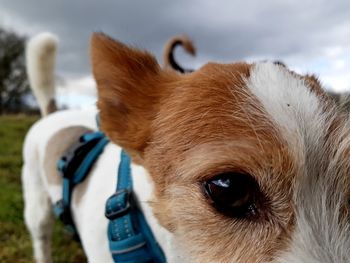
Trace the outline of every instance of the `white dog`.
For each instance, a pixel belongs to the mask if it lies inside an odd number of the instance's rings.
[[[159,67],[154,57],[146,52],[128,47],[102,34],[95,34],[92,39],[91,49],[93,70],[98,86],[101,127],[111,140],[125,149],[134,158],[132,168],[136,194],[148,221],[169,262],[264,262],[283,263],[350,262],[349,198],[350,188],[350,153],[349,121],[347,115],[337,110],[333,101],[325,94],[316,78],[297,74],[280,65],[265,63],[208,64],[194,73],[183,75]],[[50,262],[50,241],[52,221],[52,205],[62,197],[61,179],[56,169],[56,161],[84,131],[96,130],[95,119],[96,110],[76,110],[51,113],[54,109],[53,65],[57,40],[46,34],[32,40],[28,46],[28,67],[30,79],[44,117],[31,128],[25,140],[23,178],[26,223],[31,233],[37,262]],[[72,206],[73,216],[89,262],[112,262],[107,239],[107,220],[104,216],[105,201],[115,191],[116,173],[121,147],[109,143],[86,180],[74,189]]]
[[[77,141],[81,134],[97,129],[95,118],[97,113],[97,109],[81,110],[69,110],[52,113],[55,108],[54,87],[54,65],[57,41],[54,35],[47,33],[43,33],[31,39],[27,46],[27,60],[28,70],[31,86],[39,103],[43,118],[32,126],[26,137],[23,152],[24,162],[22,176],[25,204],[25,220],[32,237],[36,262],[51,262],[51,235],[53,223],[52,205],[62,198],[62,180],[57,170],[57,161],[73,143]],[[75,188],[72,203],[73,216],[86,254],[89,262],[113,262],[108,246],[107,231],[108,220],[104,217],[106,200],[115,190],[120,151],[120,147],[110,143],[106,148],[86,180]],[[152,186],[142,166],[133,165],[132,169],[138,176],[134,178],[134,188],[140,200],[141,205],[156,236],[169,258],[174,250],[169,233],[157,223],[151,211],[148,203],[150,199]],[[174,256],[174,260],[181,257]]]

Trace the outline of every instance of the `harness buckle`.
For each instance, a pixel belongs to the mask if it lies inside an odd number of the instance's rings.
[[[64,225],[68,225],[72,224],[72,220],[70,210],[70,208],[65,205],[63,199],[60,200],[55,203],[54,208],[54,213],[59,220],[61,220]]]
[[[125,189],[118,190],[110,197],[108,199],[106,203],[105,216],[107,219],[112,220],[119,218],[123,216],[128,213],[131,208],[131,199],[132,193],[131,195],[131,190],[124,188]]]

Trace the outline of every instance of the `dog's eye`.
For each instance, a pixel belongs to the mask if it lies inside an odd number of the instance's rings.
[[[228,173],[223,173],[214,177],[214,178],[203,183],[204,190],[212,204],[218,211],[228,216],[238,218],[252,218],[257,216],[258,212],[260,191],[257,182],[248,174],[230,172]]]

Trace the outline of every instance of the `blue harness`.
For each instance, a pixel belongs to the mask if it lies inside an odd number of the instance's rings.
[[[62,221],[67,231],[73,234],[75,238],[79,240],[79,237],[72,216],[70,207],[71,207],[72,194],[74,187],[84,181],[96,161],[109,141],[101,131],[91,133],[87,133],[81,136],[78,141],[67,151],[65,155],[58,160],[57,164],[57,168],[63,178],[62,197],[54,206],[54,213],[56,217]]]
[[[106,202],[105,217],[109,219],[108,232],[109,246],[114,262],[123,263],[166,263],[166,258],[161,248],[157,242],[138,204],[132,188],[132,182],[130,164],[130,158],[122,149],[120,162],[118,170],[118,177],[116,191]],[[109,141],[102,132],[95,132],[82,135],[78,142],[59,160],[57,166],[63,177],[63,190],[62,199],[55,204],[54,209],[55,215],[65,224],[66,228],[71,232],[79,239],[74,223],[71,212],[71,198],[74,187],[86,178],[93,165]]]
[[[127,263],[165,263],[166,260],[163,252],[156,240],[142,212],[138,206],[137,201],[132,189],[132,179],[130,173],[130,158],[122,149],[121,158],[118,170],[118,178],[116,192],[107,200],[106,205],[105,216],[109,219],[108,234],[110,251],[111,251],[114,262]]]

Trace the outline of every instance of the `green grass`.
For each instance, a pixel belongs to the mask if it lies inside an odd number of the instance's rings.
[[[33,262],[32,249],[29,234],[23,222],[23,203],[21,183],[22,147],[24,137],[29,128],[39,118],[34,116],[16,115],[8,115],[0,116],[0,262],[5,263],[22,263]],[[72,240],[70,236],[65,233],[61,224],[57,222],[54,227],[53,248],[53,262],[86,262],[85,258],[79,244]]]

